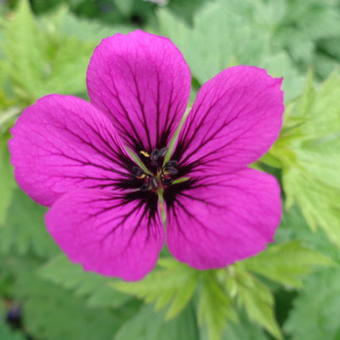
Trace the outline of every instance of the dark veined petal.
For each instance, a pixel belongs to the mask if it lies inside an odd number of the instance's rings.
[[[50,95],[40,99],[24,111],[11,131],[13,137],[9,142],[11,157],[11,161],[15,168],[15,177],[21,188],[33,199],[41,204],[49,206],[64,193],[76,188],[95,187],[110,187],[116,179],[126,176],[127,171],[124,167],[129,160],[120,148],[119,138],[112,124],[107,117],[91,104],[81,99],[72,96]]]
[[[229,174],[223,174],[210,178],[196,186],[193,184],[190,188],[179,193],[168,209],[167,243],[170,251],[177,259],[199,269],[219,268],[254,255],[265,249],[267,244],[273,241],[273,236],[281,218],[280,187],[273,176],[251,169],[246,169]]]
[[[46,223],[49,231],[59,246],[67,255],[71,261],[82,264],[85,270],[92,271],[103,275],[119,277],[126,280],[139,280],[149,272],[155,265],[164,241],[164,232],[158,214],[150,219],[144,205],[137,201],[128,202],[120,198],[118,193],[91,189],[81,189],[66,194],[56,201],[46,215]]]
[[[174,159],[180,160],[182,166],[196,165],[196,170],[204,168],[214,170],[229,169],[239,169],[255,161],[266,152],[278,136],[282,123],[282,116],[284,108],[283,101],[283,93],[280,89],[282,79],[273,78],[267,74],[265,70],[250,66],[235,66],[227,69],[220,73],[203,85],[199,93],[186,122],[180,134],[177,148],[175,152]]]
[[[124,141],[128,146],[136,151],[145,150],[149,152],[156,148],[165,147],[171,135],[176,128],[187,105],[190,89],[191,78],[189,69],[181,53],[169,39],[144,32],[139,30],[126,35],[117,34],[103,40],[95,50],[89,64],[87,75],[87,82],[88,90],[92,103],[108,114]]]

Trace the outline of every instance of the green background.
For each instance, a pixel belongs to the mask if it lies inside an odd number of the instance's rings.
[[[277,339],[307,340],[340,340],[340,131],[340,2],[336,0],[182,0],[155,1],[128,0],[25,0],[0,2],[0,339],[83,340],[251,340]],[[284,127],[278,140],[268,154],[253,166],[275,175],[281,183],[284,203],[284,216],[274,243],[261,254],[221,270],[198,271],[177,262],[164,252],[157,268],[142,281],[129,283],[83,271],[80,266],[70,263],[53,242],[45,229],[43,218],[45,209],[32,202],[14,183],[7,147],[9,129],[23,109],[41,96],[51,93],[72,94],[86,98],[85,71],[92,52],[101,39],[117,32],[128,32],[138,28],[170,37],[182,51],[192,70],[193,98],[200,86],[212,76],[231,65],[248,64],[266,68],[273,76],[284,77],[286,110]]]

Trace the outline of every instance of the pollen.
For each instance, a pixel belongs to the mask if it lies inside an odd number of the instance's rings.
[[[145,157],[149,158],[150,156],[150,154],[143,150],[141,150],[140,153],[141,154]]]

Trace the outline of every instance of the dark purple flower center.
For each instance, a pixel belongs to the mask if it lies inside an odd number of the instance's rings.
[[[159,197],[162,196],[167,208],[172,208],[181,192],[186,191],[196,184],[196,180],[188,177],[193,167],[189,164],[184,166],[174,159],[165,162],[164,159],[168,150],[165,146],[151,151],[146,151],[140,148],[135,148],[140,160],[141,165],[139,166],[130,159],[125,157],[121,159],[123,166],[129,171],[129,175],[125,176],[114,185],[122,190],[122,198],[127,202],[135,201],[138,207],[144,207],[145,214],[151,219],[155,217],[158,210]],[[179,152],[175,152],[174,155],[176,157]]]
[[[164,157],[167,151],[167,148],[163,148],[161,149],[155,149],[149,154],[145,151],[141,151],[140,153],[148,162],[148,172],[144,172],[142,168],[135,166],[132,169],[132,174],[141,184],[139,189],[144,192],[149,191],[157,192],[159,190],[163,190],[173,183],[174,178],[178,173],[177,165],[177,161],[171,160],[164,165]]]

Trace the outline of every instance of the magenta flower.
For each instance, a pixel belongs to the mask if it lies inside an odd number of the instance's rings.
[[[140,279],[153,268],[164,244],[177,259],[197,269],[219,268],[256,254],[264,249],[272,239],[280,220],[281,210],[279,185],[272,176],[247,167],[265,153],[278,136],[284,107],[281,80],[273,78],[261,69],[249,66],[237,66],[226,69],[203,85],[180,133],[174,152],[168,160],[164,161],[172,137],[187,106],[190,90],[190,71],[181,53],[168,39],[140,31],[125,35],[117,34],[103,40],[95,50],[88,67],[87,80],[90,103],[72,96],[50,95],[42,98],[25,110],[12,130],[13,137],[9,144],[17,182],[32,199],[50,208],[46,216],[47,229],[71,261],[82,264],[86,270],[130,280]],[[145,168],[132,160],[125,147],[130,148],[144,164]],[[161,210],[164,206],[167,217],[166,227],[162,225]]]

